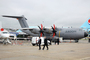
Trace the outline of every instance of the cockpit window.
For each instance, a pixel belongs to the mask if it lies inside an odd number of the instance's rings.
[[[7,34],[7,32],[3,32],[3,34]]]

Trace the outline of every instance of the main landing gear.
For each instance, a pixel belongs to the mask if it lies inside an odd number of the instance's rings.
[[[79,40],[77,39],[75,39],[75,43],[78,43]]]

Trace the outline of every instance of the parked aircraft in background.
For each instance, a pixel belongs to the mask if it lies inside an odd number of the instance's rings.
[[[0,30],[0,40],[4,42],[2,43],[10,43],[11,45],[10,39],[9,41],[10,37],[10,33],[6,30],[2,28]]]
[[[82,26],[79,28],[81,28],[88,32],[89,35],[90,33],[90,18],[87,20],[86,21],[83,25],[82,23]]]
[[[39,26],[38,25],[39,29],[33,28],[32,29],[30,28],[29,27],[26,21],[27,19],[23,16],[9,16],[3,15],[3,17],[15,18],[18,19],[19,22],[22,28],[22,31],[32,36],[37,37],[35,36],[39,36],[43,37],[41,36],[54,37],[52,38],[57,37],[62,37],[64,39],[74,39],[76,43],[77,42],[78,42],[79,39],[83,38],[88,36],[87,32],[84,31],[80,28],[56,28],[54,24],[53,25],[52,27],[51,25],[51,29],[46,28],[45,29],[41,23],[41,27]]]
[[[11,45],[11,41],[9,40],[13,37],[9,37],[11,36],[15,37],[16,35],[13,33],[11,33],[7,30],[3,28],[2,27],[2,23],[0,21],[0,42],[4,42],[2,43],[5,44],[10,43]]]

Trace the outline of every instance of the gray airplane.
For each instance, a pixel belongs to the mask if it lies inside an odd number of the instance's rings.
[[[33,28],[32,29],[30,28],[29,27],[26,21],[27,20],[23,15],[21,16],[9,16],[3,15],[3,17],[15,18],[18,19],[19,22],[22,28],[21,29],[22,31],[32,36],[41,36],[54,37],[52,38],[57,37],[61,37],[64,39],[62,40],[67,39],[74,39],[76,43],[77,43],[79,39],[83,38],[88,36],[87,32],[84,31],[80,28],[56,28],[54,24],[53,27],[51,26],[53,28],[49,29],[50,28],[44,28],[42,24],[41,23],[41,27],[39,26],[38,25],[39,29]]]

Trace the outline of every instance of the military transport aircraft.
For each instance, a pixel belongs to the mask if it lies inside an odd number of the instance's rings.
[[[27,20],[23,15],[21,16],[11,16],[3,15],[3,17],[16,18],[19,22],[22,28],[21,29],[22,31],[32,36],[44,36],[51,37],[52,35],[53,39],[55,37],[62,37],[64,39],[74,39],[76,43],[77,43],[79,39],[83,38],[88,36],[87,32],[84,31],[80,28],[56,28],[54,24],[53,23],[53,28],[51,25],[51,29],[47,28],[44,28],[42,24],[41,23],[41,27],[39,26],[38,25],[39,29],[31,28],[33,29],[29,28],[29,27],[26,21]]]

